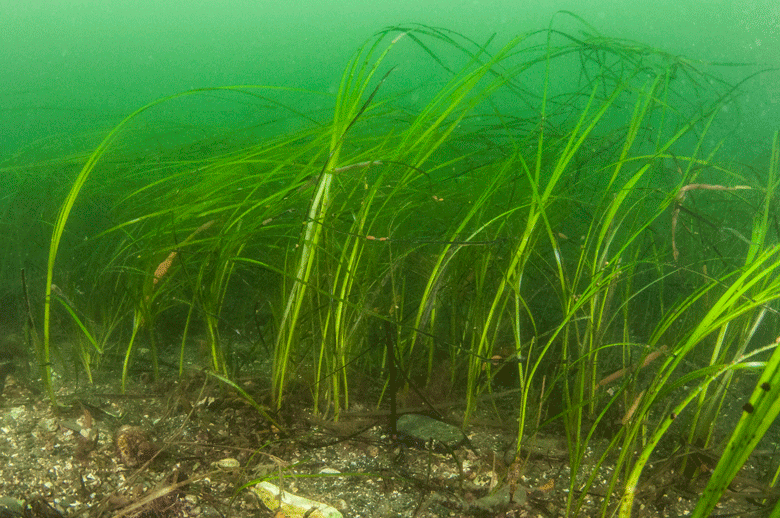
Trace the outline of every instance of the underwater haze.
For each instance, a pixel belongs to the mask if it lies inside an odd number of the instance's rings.
[[[195,88],[247,84],[278,85],[334,92],[342,70],[358,46],[384,27],[402,23],[419,23],[453,30],[482,43],[495,32],[499,44],[523,32],[546,28],[558,10],[571,10],[608,37],[632,39],[693,60],[754,64],[759,68],[780,68],[780,4],[773,0],[663,0],[635,2],[604,0],[398,0],[390,2],[350,0],[293,0],[287,3],[264,0],[199,1],[31,0],[1,0],[0,5],[0,127],[0,158],[51,135],[66,135],[110,128],[134,109],[160,97]],[[765,148],[780,113],[780,84],[775,73],[751,84],[739,115],[741,124],[736,150],[751,145]],[[418,64],[406,62],[405,67],[412,69]],[[389,80],[387,89],[399,88]]]
[[[492,454],[490,484],[522,475],[524,441],[543,433],[559,437],[568,474],[552,493],[563,516],[635,516],[634,506],[668,512],[658,487],[680,487],[691,518],[709,517],[741,469],[755,478],[723,514],[779,516],[780,319],[780,5],[777,0],[543,1],[476,0],[314,1],[82,1],[0,2],[0,374],[56,404],[82,389],[109,384],[106,394],[142,393],[164,379],[191,388],[191,372],[243,399],[268,424],[293,423],[301,410],[334,422],[359,409],[380,408],[394,438],[397,409],[452,409],[448,419],[463,424],[501,422],[510,456]]]

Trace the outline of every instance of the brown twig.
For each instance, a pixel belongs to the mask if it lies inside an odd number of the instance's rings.
[[[623,376],[630,371],[635,369],[638,370],[647,366],[659,356],[666,352],[668,346],[664,345],[647,355],[641,365],[637,367],[631,366],[617,370],[597,383],[596,388],[599,388]]]

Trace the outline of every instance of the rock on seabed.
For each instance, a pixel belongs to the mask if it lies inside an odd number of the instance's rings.
[[[303,518],[304,516],[308,518],[343,518],[342,514],[332,506],[305,498],[285,491],[281,491],[279,487],[268,482],[261,482],[251,488],[269,509],[282,511],[287,518]]]

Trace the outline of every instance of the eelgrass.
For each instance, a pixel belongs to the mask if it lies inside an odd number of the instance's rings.
[[[158,322],[170,314],[183,315],[177,370],[196,355],[194,341],[204,340],[203,364],[229,386],[237,368],[225,334],[245,333],[261,307],[270,307],[270,321],[255,326],[255,341],[274,344],[269,354],[272,409],[282,408],[291,392],[309,396],[315,410],[337,417],[367,380],[381,380],[388,364],[398,365],[408,386],[447,376],[465,402],[463,420],[468,423],[481,396],[493,392],[494,363],[517,364],[517,452],[545,419],[561,423],[570,448],[569,516],[578,514],[601,466],[613,464],[601,515],[630,516],[644,470],[672,431],[683,434],[689,447],[711,447],[732,376],[743,370],[763,371],[759,383],[697,510],[702,516],[710,510],[778,412],[774,396],[780,382],[773,345],[755,350],[762,326],[778,327],[773,304],[780,294],[777,251],[773,246],[779,146],[775,137],[767,180],[758,182],[715,163],[719,146],[705,147],[722,104],[734,101],[738,90],[702,70],[703,66],[636,43],[591,35],[576,37],[551,27],[519,37],[495,50],[451,32],[424,26],[392,27],[367,43],[347,66],[328,116],[300,116],[308,126],[197,156],[145,163],[125,178],[127,196],[114,201],[113,223],[93,239],[96,252],[89,266],[107,285],[121,289],[110,310],[91,308],[92,318],[106,321],[102,340],[95,337],[78,307],[63,306],[95,355],[102,355],[114,330],[124,325],[123,389],[144,334],[155,376],[159,370]],[[206,93],[246,95],[281,108],[285,103],[269,98],[291,90],[247,86],[192,91],[148,104],[117,125],[88,158],[61,207],[52,235],[47,273],[41,372],[50,399],[56,401],[51,380],[52,286],[58,252],[71,213],[92,174],[103,166],[125,131],[159,105]],[[394,54],[403,51],[429,61],[441,81],[427,102],[410,111],[394,83],[406,72],[395,67]],[[723,203],[751,213],[749,220],[725,221],[695,204],[703,185]],[[586,471],[585,455],[594,437],[607,428],[616,429],[604,454]],[[367,387],[380,394],[399,389],[394,378]],[[724,243],[712,241],[723,230],[743,238]],[[695,91],[700,102],[682,102]],[[94,356],[83,356],[88,373]],[[686,420],[687,432],[675,430]]]

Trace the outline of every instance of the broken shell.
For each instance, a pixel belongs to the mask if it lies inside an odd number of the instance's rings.
[[[240,464],[238,460],[233,458],[224,458],[219,460],[212,463],[212,465],[220,469],[227,470],[233,470],[239,468]]]
[[[118,455],[122,463],[129,467],[133,467],[141,463],[151,460],[157,452],[157,448],[151,442],[146,432],[141,428],[136,426],[124,425],[116,432],[115,439],[115,443]]]

